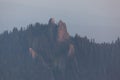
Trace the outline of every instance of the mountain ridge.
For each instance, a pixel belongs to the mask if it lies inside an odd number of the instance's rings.
[[[92,40],[90,40],[86,37],[80,37],[78,34],[73,37],[68,34],[67,29],[66,23],[60,20],[56,25],[54,18],[50,18],[48,22],[48,24],[44,24],[36,23],[35,25],[31,24],[24,31],[22,28],[19,30],[15,27],[12,32],[8,33],[7,31],[0,35],[0,80],[119,80],[120,78],[119,76],[120,72],[119,68],[120,66],[119,64],[120,60],[120,39],[117,40],[113,43],[104,43],[100,44],[96,43]]]

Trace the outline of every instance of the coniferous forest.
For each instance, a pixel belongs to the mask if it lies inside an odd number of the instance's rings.
[[[11,31],[4,31],[4,32],[0,34],[0,80],[120,80],[120,38],[116,39],[116,41],[109,43],[96,43],[94,39],[91,40],[86,37],[81,37],[81,36],[77,34],[74,36],[70,36],[67,30],[66,24],[62,21],[61,20],[56,24],[52,18],[51,18],[47,24],[45,24],[37,23],[28,25],[27,28],[23,28],[19,29],[15,28]]]

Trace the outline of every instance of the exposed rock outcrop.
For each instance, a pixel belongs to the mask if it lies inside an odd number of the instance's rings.
[[[50,18],[49,21],[48,25],[49,24],[55,24],[55,19],[54,18]]]
[[[66,24],[62,21],[60,20],[58,24],[58,42],[62,42],[68,39],[69,37],[69,35],[67,31]]]
[[[30,56],[31,54],[32,58],[35,58],[37,55],[35,51],[31,48],[29,48]]]

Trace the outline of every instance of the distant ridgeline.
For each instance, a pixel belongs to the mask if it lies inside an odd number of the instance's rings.
[[[4,33],[0,34],[0,80],[120,80],[120,39],[118,38],[115,42],[111,43],[95,43],[95,41],[94,40],[90,40],[86,37],[80,37],[80,36],[76,34],[75,37],[70,36],[68,32],[67,31],[66,24],[62,21],[60,20],[56,25],[54,18],[51,18],[48,23],[49,24],[42,24],[38,23],[34,24],[30,24],[24,31],[22,27],[19,31],[17,28],[14,28],[12,32],[5,31]]]

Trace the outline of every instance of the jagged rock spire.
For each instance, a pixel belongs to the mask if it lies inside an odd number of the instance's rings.
[[[63,42],[69,38],[69,34],[68,34],[65,22],[64,23],[61,19],[58,23],[58,24],[55,23],[55,19],[54,18],[50,18],[48,24],[49,24],[51,33],[56,32],[57,41],[59,42]],[[52,35],[54,35],[53,33]]]
[[[69,35],[67,31],[66,25],[61,19],[58,24],[58,41],[61,42],[62,42],[68,39],[69,37]]]
[[[49,21],[48,25],[49,24],[55,24],[55,19],[54,18],[50,18]]]

